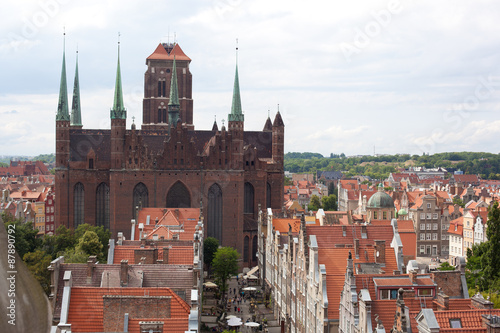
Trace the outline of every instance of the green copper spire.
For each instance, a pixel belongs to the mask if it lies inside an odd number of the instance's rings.
[[[81,116],[80,99],[79,79],[78,68],[78,52],[77,50],[76,62],[76,66],[74,83],[73,94],[72,106],[71,115],[71,126],[82,126]]]
[[[177,79],[176,68],[176,61],[174,56],[172,72],[171,81],[169,101],[168,106],[169,122],[170,126],[176,126],[179,118],[180,102],[179,104],[178,91]]]
[[[240,93],[239,84],[238,70],[238,66],[236,63],[236,69],[234,85],[233,90],[233,94],[231,112],[228,116],[228,121],[244,121],[244,116],[242,112]]]
[[[68,108],[68,102],[67,87],[66,76],[65,53],[65,42],[64,40],[63,54],[62,71],[61,73],[60,88],[58,106],[56,118],[56,121],[70,121],[70,118]]]
[[[115,84],[115,88],[113,108],[111,110],[111,119],[126,119],[126,110],[124,106],[123,100],[122,85],[121,81],[120,60],[119,52],[120,50],[120,44],[118,41],[118,59],[116,79]]]
[[[178,90],[177,80],[176,67],[176,63],[175,56],[174,56],[172,72],[171,81],[170,93],[169,100],[169,105],[179,105]]]

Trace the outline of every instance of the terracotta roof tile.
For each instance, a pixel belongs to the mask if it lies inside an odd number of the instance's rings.
[[[153,296],[172,296],[171,307],[171,318],[185,319],[189,317],[190,306],[172,291],[168,288],[105,288],[83,287],[72,287],[70,301],[68,316],[68,321],[72,326],[72,332],[100,332],[104,331],[103,324],[103,296],[107,295],[128,296],[142,296],[146,295]],[[130,317],[134,319],[134,313],[129,313]]]

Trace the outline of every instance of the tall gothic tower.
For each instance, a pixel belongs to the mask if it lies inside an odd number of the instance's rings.
[[[161,43],[151,55],[146,60],[147,69],[145,74],[143,108],[143,129],[167,129],[167,125],[169,120],[168,113],[168,106],[170,102],[170,96],[172,77],[172,67],[176,70],[176,81],[178,85],[179,117],[182,123],[186,123],[189,128],[194,130],[193,119],[192,77],[189,67],[191,60],[182,50],[178,44]],[[175,58],[176,66],[174,67],[174,59]]]

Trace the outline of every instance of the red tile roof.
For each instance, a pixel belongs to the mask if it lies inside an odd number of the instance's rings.
[[[272,223],[275,230],[280,232],[281,234],[288,233],[289,229],[289,224],[291,225],[292,229],[292,233],[298,233],[300,230],[300,219],[296,218],[273,218]]]
[[[500,315],[500,310],[496,309],[490,310],[481,310],[476,309],[472,310],[468,310],[444,311],[434,311],[435,316],[440,328],[440,331],[444,329],[451,329],[450,323],[450,319],[461,319],[462,329],[481,329],[486,333],[486,328],[483,328],[481,315],[485,314],[486,315],[492,314],[493,315]],[[456,329],[452,330],[456,332]],[[466,331],[470,332],[469,330]]]
[[[72,287],[70,301],[68,316],[68,323],[70,323],[73,332],[100,332],[104,331],[103,324],[103,296],[107,295],[126,296],[168,296],[172,297],[171,304],[171,318],[180,319],[189,319],[190,306],[169,288],[106,288],[84,287]],[[134,313],[129,313],[130,318],[138,319]]]
[[[175,54],[175,59],[178,60],[184,60],[191,61],[191,60],[182,50],[178,44],[175,44],[175,45],[172,50],[168,53],[164,46],[160,43],[153,53],[146,59],[149,60],[173,60]]]

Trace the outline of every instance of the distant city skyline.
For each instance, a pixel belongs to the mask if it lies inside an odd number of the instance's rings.
[[[215,116],[220,127],[230,110],[235,64],[236,38],[239,46],[238,62],[242,103],[246,130],[262,130],[268,111],[273,116],[279,106],[285,125],[285,151],[317,152],[327,157],[331,154],[373,155],[374,145],[376,154],[416,154],[452,151],[472,151],[499,152],[500,60],[498,15],[500,3],[489,1],[474,3],[463,1],[359,1],[354,3],[318,1],[306,5],[301,1],[254,1],[230,0],[173,2],[156,0],[143,4],[131,1],[119,1],[74,3],[66,0],[43,0],[39,1],[7,1],[3,6],[4,18],[0,23],[0,70],[2,74],[0,85],[0,138],[2,155],[32,156],[55,152],[55,123],[63,47],[63,26],[66,32],[66,65],[69,99],[72,93],[77,48],[78,52],[83,128],[110,128],[109,110],[112,105],[117,55],[118,31],[121,35],[121,63],[125,102],[128,112],[127,126],[142,123],[145,60],[160,42],[177,42],[192,60],[190,68],[193,75],[194,123],[196,129],[211,129]]]

